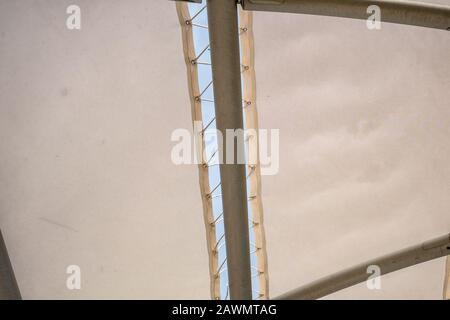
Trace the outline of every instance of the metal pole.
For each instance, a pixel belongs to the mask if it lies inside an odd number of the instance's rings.
[[[20,292],[14,275],[13,269],[11,265],[7,250],[0,230],[0,300],[20,300],[21,298]]]
[[[368,7],[372,5],[377,5],[381,10],[381,22],[387,22],[410,25],[448,30],[450,30],[450,6],[442,5],[437,5],[407,0],[241,0],[242,4],[244,10],[298,13],[316,15],[340,17],[360,19],[367,19],[372,14],[367,12]]]
[[[450,254],[448,257],[447,255],[446,263],[444,280],[443,297],[443,299],[448,300],[450,300]]]
[[[369,261],[351,268],[323,278],[312,283],[298,288],[284,294],[275,299],[304,300],[317,299],[367,280],[370,275],[367,270],[368,266],[379,266],[382,275],[415,265],[421,263],[448,255],[450,254],[450,234],[428,241],[422,244],[405,249],[383,257]]]
[[[251,300],[252,296],[249,243],[248,219],[245,164],[238,164],[238,153],[242,154],[244,147],[237,137],[227,138],[226,130],[243,129],[243,120],[240,63],[239,35],[237,5],[236,0],[207,0],[208,21],[211,55],[216,121],[217,129],[223,134],[223,147],[219,149],[219,155],[223,162],[220,166],[222,197],[227,259],[228,278],[229,282],[230,298],[235,300],[240,299]],[[234,163],[227,163],[227,151],[229,145],[234,145]]]

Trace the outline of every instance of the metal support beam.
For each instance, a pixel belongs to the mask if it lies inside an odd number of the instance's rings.
[[[446,263],[444,280],[443,297],[443,299],[448,300],[450,300],[450,254],[448,257],[447,255]]]
[[[213,80],[213,84],[216,119],[216,127],[223,135],[223,147],[219,149],[219,154],[224,163],[220,165],[220,170],[227,259],[230,299],[252,299],[249,240],[245,164],[239,164],[237,160],[239,154],[243,154],[244,147],[235,136],[229,142],[226,133],[227,128],[234,130],[243,128],[242,96],[241,87],[240,58],[238,16],[236,0],[207,0],[208,20]],[[226,163],[228,145],[234,145],[234,163]]]
[[[0,300],[20,300],[21,296],[19,290],[14,274],[7,251],[4,240],[0,230]]]
[[[352,286],[367,280],[370,275],[367,271],[368,267],[374,265],[379,267],[382,275],[386,274],[424,262],[445,256],[450,255],[450,234],[428,241],[419,245],[408,248],[380,258],[369,261],[351,268],[323,278],[312,283],[293,290],[278,297],[276,299],[304,300],[317,299],[338,291]]]
[[[307,0],[241,0],[242,5],[244,10],[282,12],[295,13],[361,19],[367,19],[371,14],[366,11],[370,5],[376,5],[380,7],[381,11],[381,21],[386,22],[441,29],[446,30],[450,30],[450,6],[430,4],[408,0]]]

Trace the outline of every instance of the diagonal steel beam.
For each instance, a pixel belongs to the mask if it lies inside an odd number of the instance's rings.
[[[381,21],[386,22],[441,29],[446,30],[450,30],[450,6],[431,4],[408,0],[240,0],[244,10],[282,12],[295,13],[361,19],[366,19],[370,16],[367,12],[368,7],[375,4],[381,8]]]
[[[239,163],[238,154],[242,155],[244,150],[242,140],[235,136],[230,137],[226,134],[227,130],[243,129],[243,121],[239,37],[238,16],[236,0],[207,0],[208,23],[210,42],[216,121],[216,126],[223,136],[222,148],[219,148],[219,155],[224,163],[220,165],[221,186],[227,258],[228,279],[231,299],[243,299],[248,300],[252,299],[248,218],[245,163]],[[229,145],[234,147],[234,154],[232,163],[228,162]]]
[[[20,292],[18,287],[10,261],[3,237],[0,230],[0,300],[20,300],[21,298]]]
[[[369,276],[367,268],[374,265],[380,268],[381,275],[387,274],[398,270],[441,257],[446,256],[450,254],[450,234],[443,236],[403,250],[364,263],[348,269],[323,278],[288,292],[276,298],[277,299],[304,300],[317,299],[338,291],[352,286],[367,280]]]

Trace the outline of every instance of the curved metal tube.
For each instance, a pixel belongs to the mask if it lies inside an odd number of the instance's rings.
[[[352,286],[367,280],[370,275],[367,271],[368,267],[374,265],[379,267],[382,275],[387,274],[405,268],[431,260],[445,256],[450,255],[450,234],[443,236],[403,250],[366,262],[348,269],[323,278],[288,292],[274,299],[303,300],[317,299],[338,291]]]
[[[244,10],[282,12],[295,13],[361,19],[367,20],[370,15],[367,11],[369,6],[376,5],[380,7],[381,11],[381,22],[386,22],[433,28],[445,30],[450,30],[450,6],[431,4],[413,1],[387,0],[241,0],[241,4]]]

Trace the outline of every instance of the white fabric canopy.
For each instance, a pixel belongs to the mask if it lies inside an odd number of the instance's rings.
[[[0,189],[0,223],[22,295],[26,298],[209,298],[208,264],[198,180],[197,166],[175,166],[171,161],[171,133],[176,128],[191,129],[191,117],[179,25],[173,1],[79,1],[82,17],[82,30],[68,31],[65,25],[68,1],[0,1],[0,8]],[[82,290],[69,291],[66,287],[66,267],[73,264],[81,266]]]
[[[191,129],[191,112],[179,24],[173,1],[117,0],[78,1],[82,11],[82,30],[69,32],[65,25],[67,1],[17,1],[0,1],[0,220],[0,224],[23,298],[117,298],[206,299],[210,298],[207,248],[196,165],[174,165],[171,161],[171,132],[177,128]],[[261,177],[271,297],[349,266],[449,232],[450,124],[450,40],[448,32],[383,24],[381,31],[367,31],[364,21],[258,12],[254,14],[255,60],[259,128],[280,130],[280,169],[278,175]],[[383,276],[381,290],[370,291],[362,284],[335,294],[328,298],[442,298],[445,258]],[[82,268],[82,290],[66,289],[66,267],[75,264]]]
[[[271,293],[272,297],[347,267],[447,233],[450,229],[449,180],[450,86],[449,32],[405,26],[382,24],[381,30],[371,31],[366,28],[365,21],[332,18],[257,12],[254,16],[257,91],[260,128],[280,128],[280,168],[278,176],[263,176],[262,184]],[[370,291],[362,284],[335,294],[329,298],[441,298],[444,273],[444,258],[382,277],[382,290]]]

